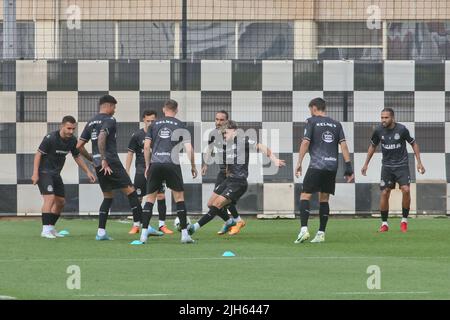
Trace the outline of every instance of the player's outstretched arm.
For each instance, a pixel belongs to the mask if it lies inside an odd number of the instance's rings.
[[[372,144],[370,144],[368,150],[366,159],[364,164],[361,170],[362,175],[365,176],[366,176],[369,163],[372,157],[376,150],[376,146],[375,146]]]
[[[37,151],[34,158],[33,167],[33,173],[31,178],[33,185],[37,184],[37,183],[39,180],[39,173],[38,173],[41,159],[42,155],[41,152]]]
[[[344,175],[346,178],[348,183],[353,181],[354,177],[354,174],[353,169],[351,163],[351,159],[349,150],[346,141],[342,141],[340,144],[344,160],[345,164],[345,170]]]
[[[94,183],[96,181],[96,177],[93,174],[89,169],[88,167],[81,157],[77,156],[78,157],[74,157],[74,159],[78,166],[85,172],[89,179],[91,183]]]
[[[420,154],[419,145],[415,142],[413,142],[412,146],[417,162],[417,171],[422,174],[424,174],[425,173],[425,169],[421,161]]]
[[[309,150],[310,140],[306,139],[303,139],[300,146],[298,160],[295,171],[295,174],[297,178],[301,176],[302,174],[302,164],[304,157],[308,151]]]
[[[257,147],[257,150],[261,151],[264,155],[268,157],[275,165],[275,166],[280,167],[285,166],[285,160],[282,160],[276,157],[273,153],[270,148],[263,144],[259,143],[258,143],[256,147]]]
[[[196,168],[195,159],[195,154],[191,143],[189,142],[185,144],[186,151],[190,161],[191,165],[191,171],[193,178],[196,178],[198,173]]]

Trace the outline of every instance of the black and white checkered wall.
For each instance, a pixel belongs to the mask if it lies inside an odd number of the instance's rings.
[[[96,61],[0,61],[0,215],[18,215],[39,213],[42,201],[37,187],[30,184],[34,152],[47,131],[56,130],[62,117],[68,114],[75,115],[81,129],[87,120],[96,113],[98,97],[108,92],[116,97],[119,102],[115,116],[118,121],[118,146],[121,158],[125,162],[128,141],[132,132],[138,129],[141,111],[150,108],[160,110],[164,99],[175,98],[180,104],[179,118],[187,122],[192,134],[199,168],[202,148],[206,145],[205,136],[214,125],[214,113],[223,108],[245,129],[255,128],[288,165],[274,175],[263,173],[262,155],[252,155],[248,192],[241,200],[238,207],[242,212],[251,213],[271,212],[292,213],[298,208],[302,179],[295,178],[294,173],[299,143],[303,133],[304,121],[310,115],[307,106],[310,99],[320,96],[328,100],[328,114],[343,123],[355,168],[356,178],[354,183],[345,183],[340,170],[335,196],[331,201],[331,211],[352,214],[378,211],[381,153],[375,154],[365,178],[360,174],[373,128],[379,121],[379,114],[383,106],[394,107],[397,121],[405,123],[420,145],[423,162],[427,170],[425,175],[416,174],[413,150],[409,147],[412,178],[412,212],[446,214],[450,209],[450,62],[391,61],[379,62],[333,61],[260,61],[208,60],[187,62],[173,61]],[[69,156],[62,174],[66,186],[67,202],[65,210],[68,214],[96,214],[102,198],[98,184],[91,185]],[[183,172],[186,185],[186,199],[188,211],[198,213],[206,210],[206,203],[212,191],[217,168],[211,167],[206,176],[192,179],[187,164]],[[120,194],[113,207],[113,212],[128,212],[128,203]],[[393,192],[391,210],[400,210],[400,193]],[[304,168],[309,164],[306,157]]]

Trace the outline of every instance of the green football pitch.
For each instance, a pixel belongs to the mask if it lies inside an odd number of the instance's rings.
[[[112,219],[108,223],[108,231],[115,241],[94,241],[97,224],[96,220],[62,219],[58,222],[58,230],[69,229],[69,237],[51,240],[40,238],[40,220],[0,220],[0,296],[21,299],[270,299],[450,299],[450,220],[445,218],[437,219],[410,219],[409,232],[404,234],[399,231],[399,219],[390,219],[390,232],[381,234],[376,232],[379,225],[378,219],[341,219],[332,216],[329,222],[325,243],[317,244],[310,243],[294,244],[299,227],[299,220],[264,220],[248,219],[246,227],[236,236],[217,236],[216,231],[222,226],[217,218],[194,235],[195,244],[180,245],[178,233],[161,237],[151,237],[146,245],[133,246],[129,243],[139,237],[126,234],[131,226]],[[75,275],[68,273],[69,266],[78,266],[80,289],[67,289]],[[311,219],[310,232],[312,237],[318,226],[318,219]],[[236,257],[221,257],[225,251],[232,251]],[[379,280],[380,288],[372,288]]]

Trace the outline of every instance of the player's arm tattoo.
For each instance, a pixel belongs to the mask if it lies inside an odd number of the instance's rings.
[[[92,162],[93,160],[92,155],[89,154],[87,150],[86,150],[84,146],[83,146],[78,149],[81,155],[89,161]]]
[[[101,131],[98,137],[98,145],[99,153],[101,154],[102,160],[105,160],[106,158],[106,143],[107,135],[105,131]]]
[[[86,164],[81,157],[77,156],[79,157],[74,157],[74,160],[81,169],[86,173],[90,172],[89,171],[89,170]]]

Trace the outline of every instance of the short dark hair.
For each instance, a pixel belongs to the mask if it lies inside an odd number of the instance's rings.
[[[76,119],[72,116],[68,115],[66,116],[64,116],[61,122],[61,124],[64,124],[68,122],[72,124],[75,124],[76,123]]]
[[[219,113],[221,113],[225,115],[226,116],[226,120],[230,119],[229,118],[229,115],[227,111],[223,110],[218,111],[216,114]]]
[[[308,107],[311,108],[314,106],[316,106],[317,110],[321,111],[325,111],[326,107],[326,103],[325,100],[319,97],[312,99],[309,103]]]
[[[142,118],[147,117],[145,116],[150,116],[155,115],[156,118],[157,116],[157,112],[154,110],[145,110],[142,114]]]
[[[237,122],[232,120],[228,120],[225,126],[226,129],[238,129],[238,127]]]
[[[392,117],[396,116],[395,115],[394,110],[391,108],[387,107],[381,110],[383,111],[380,112],[389,112]]]
[[[176,111],[178,107],[178,105],[177,101],[176,101],[172,99],[169,99],[165,101],[164,106],[165,107],[172,111]]]
[[[117,100],[112,96],[107,94],[108,95],[103,95],[99,100],[99,106],[105,103],[108,103],[117,104]]]

